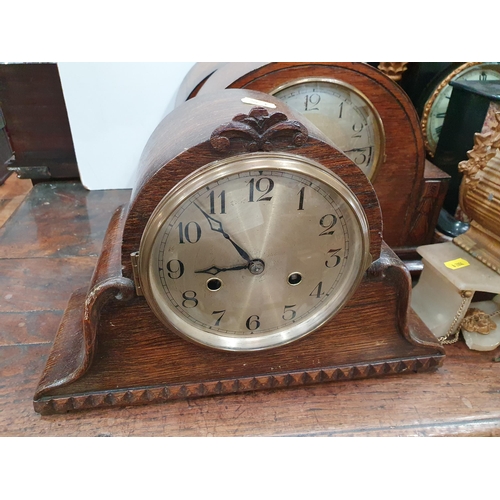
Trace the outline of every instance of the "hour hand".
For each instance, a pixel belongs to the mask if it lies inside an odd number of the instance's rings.
[[[248,264],[243,264],[245,265],[240,265],[227,268],[219,268],[216,266],[212,266],[209,268],[203,270],[195,271],[195,273],[202,273],[209,274],[214,276],[218,274],[220,272],[224,272],[228,271],[239,270],[248,269]]]

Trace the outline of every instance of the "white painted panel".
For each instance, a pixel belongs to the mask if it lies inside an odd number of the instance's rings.
[[[164,116],[173,109],[177,90],[184,77],[194,63],[187,62],[151,63],[58,63],[59,70],[82,184],[90,190],[131,188],[141,153],[149,137]]]

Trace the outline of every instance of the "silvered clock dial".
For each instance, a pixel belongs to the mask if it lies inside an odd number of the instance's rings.
[[[312,78],[293,81],[270,92],[297,111],[303,114],[334,142],[338,148],[356,164],[371,180],[375,176],[377,169],[384,157],[384,130],[379,114],[370,101],[364,94],[354,87],[342,81],[331,79],[318,79]]]
[[[259,350],[283,345],[299,338],[318,328],[340,309],[356,288],[370,262],[367,220],[360,203],[343,181],[319,164],[301,157],[280,153],[254,153],[208,165],[195,172],[164,197],[146,227],[139,251],[139,269],[143,293],[158,318],[184,338],[217,349],[239,351]]]

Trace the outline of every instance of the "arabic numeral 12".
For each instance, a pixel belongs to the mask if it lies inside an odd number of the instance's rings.
[[[252,178],[249,182],[249,202],[260,201],[270,201],[272,198],[272,196],[265,196],[273,190],[274,186],[274,182],[272,179],[263,177],[264,178],[260,178],[256,181]],[[263,193],[257,200],[254,200],[255,191]]]
[[[305,98],[305,104],[304,102],[305,107],[305,111],[319,110],[320,109],[316,107],[319,103],[321,99],[321,95],[315,93],[314,94],[306,95]]]

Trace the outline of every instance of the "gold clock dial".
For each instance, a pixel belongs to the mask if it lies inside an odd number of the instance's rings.
[[[347,156],[360,167],[367,177],[373,180],[378,167],[383,160],[385,140],[382,122],[378,113],[367,97],[350,85],[337,80],[305,79],[292,82],[275,90],[271,93],[282,100],[292,108],[304,115],[326,135]]]
[[[483,81],[500,80],[500,63],[467,63],[458,67],[445,78],[436,86],[424,107],[421,124],[427,149],[431,156],[435,153],[451,96],[453,88],[448,84],[452,81]]]
[[[139,254],[139,269],[144,295],[158,318],[186,339],[217,349],[240,351],[260,350],[285,344],[314,331],[339,310],[353,292],[370,262],[367,220],[359,201],[341,180],[320,165],[298,156],[267,153],[253,153],[206,166],[184,180],[166,196],[152,215],[142,238]]]

